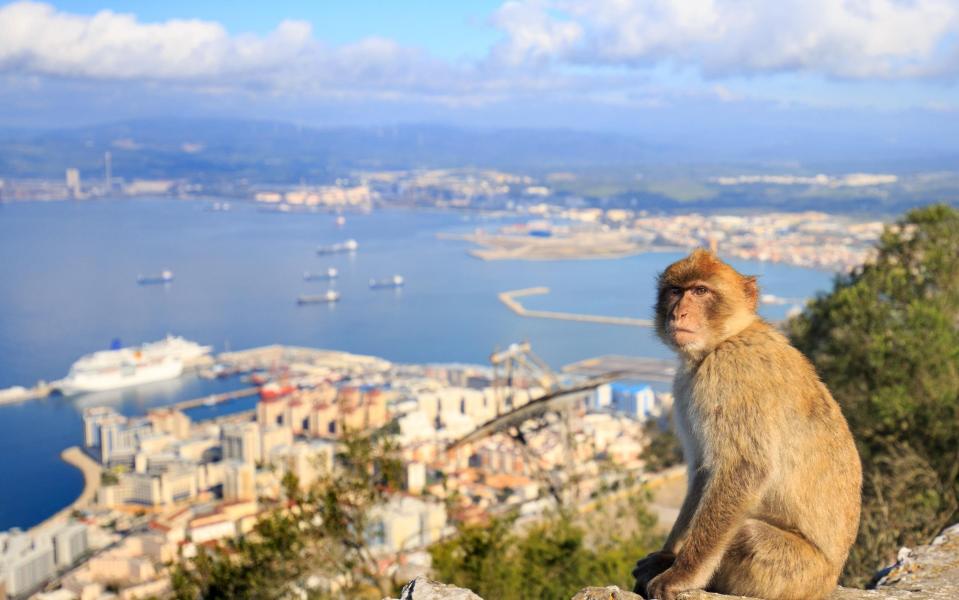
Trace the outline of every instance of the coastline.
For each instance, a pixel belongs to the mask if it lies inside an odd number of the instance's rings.
[[[63,451],[60,456],[63,461],[81,471],[84,479],[84,486],[79,496],[68,505],[29,530],[32,533],[56,524],[68,518],[73,510],[81,509],[93,503],[100,486],[100,477],[101,469],[99,464],[86,454],[77,446],[71,446]]]

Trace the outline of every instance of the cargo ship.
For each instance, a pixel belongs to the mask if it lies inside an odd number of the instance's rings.
[[[318,247],[317,252],[320,255],[354,252],[358,249],[358,242],[354,239],[349,239],[343,242],[334,244],[327,246],[322,246]]]
[[[338,277],[338,269],[331,267],[324,272],[318,273],[313,273],[308,271],[304,272],[303,277],[304,281],[323,281],[335,279]]]
[[[110,350],[99,351],[83,356],[72,365],[67,377],[50,385],[65,395],[110,390],[176,378],[182,374],[185,364],[212,352],[212,347],[204,346],[177,336],[168,336],[164,339],[136,347],[122,347],[117,339]]]
[[[340,293],[330,290],[325,293],[317,295],[300,295],[297,299],[297,304],[300,305],[322,303],[332,303],[338,301],[340,298]]]
[[[168,270],[163,270],[159,275],[138,275],[137,279],[137,283],[141,285],[158,284],[170,283],[174,277],[172,271]]]
[[[389,278],[377,280],[378,279],[371,279],[368,286],[372,289],[378,289],[399,288],[404,285],[404,278],[400,275],[395,275]]]

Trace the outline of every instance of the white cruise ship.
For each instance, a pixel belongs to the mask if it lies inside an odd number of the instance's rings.
[[[117,348],[96,352],[82,357],[73,364],[66,378],[51,385],[66,395],[109,390],[175,378],[182,374],[185,363],[207,354],[213,349],[209,346],[202,346],[178,336],[168,336],[163,340],[144,344],[138,347]]]

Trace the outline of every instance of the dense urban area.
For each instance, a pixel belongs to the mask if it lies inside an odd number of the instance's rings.
[[[604,383],[583,389],[575,385],[584,378],[565,376],[562,381],[546,372],[495,371],[489,367],[465,365],[397,365],[375,357],[291,347],[273,346],[221,355],[198,363],[202,375],[241,377],[251,386],[239,392],[151,410],[144,417],[127,418],[107,407],[89,407],[83,413],[83,449],[70,448],[63,457],[83,469],[87,487],[74,505],[29,531],[13,530],[0,535],[0,577],[8,597],[20,598],[43,587],[53,590],[36,598],[101,598],[105,592],[126,599],[161,596],[171,591],[171,563],[196,555],[197,548],[249,532],[260,517],[284,503],[284,478],[291,473],[305,490],[319,478],[336,474],[339,439],[348,432],[393,431],[402,465],[402,486],[379,508],[366,536],[382,574],[401,580],[429,571],[428,545],[451,533],[451,522],[475,522],[516,509],[523,518],[533,518],[561,502],[585,503],[601,488],[644,474],[645,422],[663,417],[672,399],[642,384]],[[498,427],[484,431],[481,426],[557,393],[565,400],[566,426],[554,417],[562,410],[544,412],[545,427],[527,430],[522,445]],[[193,406],[232,402],[252,394],[257,398],[255,409],[195,422],[184,412]],[[303,584],[334,593],[343,582],[319,568]],[[528,348],[513,346],[502,357],[518,360]]]

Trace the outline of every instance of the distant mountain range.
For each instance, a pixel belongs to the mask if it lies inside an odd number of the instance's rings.
[[[669,161],[684,155],[678,147],[653,146],[635,138],[621,135],[560,130],[480,130],[432,125],[408,125],[392,127],[358,127],[321,129],[269,121],[167,119],[127,121],[80,128],[44,131],[0,129],[0,177],[62,178],[65,168],[78,167],[84,179],[103,177],[104,152],[111,151],[114,176],[128,178],[186,178],[197,181],[232,179],[269,183],[323,182],[356,170],[467,167],[482,167],[531,171],[597,167],[612,168]]]

